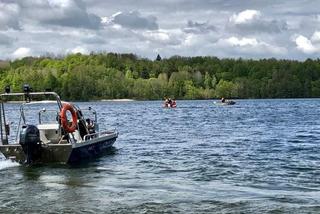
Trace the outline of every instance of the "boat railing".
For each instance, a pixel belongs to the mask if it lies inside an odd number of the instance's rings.
[[[98,138],[98,137],[111,134],[116,133],[116,129],[111,129],[113,130],[107,130],[95,133],[85,135],[84,137],[84,141],[86,141],[92,139]]]
[[[5,99],[5,97],[22,97],[26,98],[24,99],[25,101],[23,102],[29,103],[31,101],[31,97],[41,96],[53,96],[55,98],[60,110],[62,107],[62,103],[60,99],[60,97],[57,93],[53,92],[25,92],[21,93],[4,93],[0,94],[0,101],[2,102],[6,102]],[[21,102],[21,101],[22,100],[18,101]]]

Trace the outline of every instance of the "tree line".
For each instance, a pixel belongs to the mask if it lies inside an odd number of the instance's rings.
[[[253,60],[249,59],[221,59],[209,56],[189,57],[174,56],[163,60],[159,55],[155,60],[140,58],[133,54],[101,53],[93,53],[89,55],[83,55],[78,53],[61,57],[26,57],[22,59],[11,61],[0,61],[0,86],[3,90],[9,84],[12,91],[18,92],[22,90],[22,85],[26,83],[30,84],[34,91],[52,90],[61,95],[62,99],[82,101],[91,100],[128,98],[148,100],[161,99],[165,97],[171,97],[177,99],[207,99],[224,97],[231,98],[299,98],[320,97],[320,59],[308,59],[304,61],[268,59]]]

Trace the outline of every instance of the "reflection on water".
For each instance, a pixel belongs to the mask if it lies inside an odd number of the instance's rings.
[[[0,161],[0,210],[4,213],[186,213],[320,213],[320,193],[320,123],[318,119],[320,103],[317,99],[309,100],[239,100],[235,106],[215,106],[212,101],[179,101],[177,109],[163,109],[160,102],[131,102],[121,103],[113,102],[79,103],[80,107],[92,106],[98,110],[102,129],[116,127],[120,134],[111,152],[95,160],[75,166],[53,165],[45,165],[34,167],[26,167],[7,161]]]

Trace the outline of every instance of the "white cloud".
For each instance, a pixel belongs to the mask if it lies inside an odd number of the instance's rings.
[[[261,12],[256,10],[245,10],[237,14],[233,14],[230,18],[230,21],[235,23],[236,24],[242,24],[251,21],[251,20],[259,18],[261,16]]]
[[[199,34],[208,33],[212,31],[216,31],[217,30],[215,26],[210,24],[207,22],[202,22],[204,23],[198,22],[194,22],[190,20],[189,20],[185,29],[184,27],[184,32],[188,33],[192,33]]]
[[[316,43],[320,42],[320,31],[316,31],[316,33],[315,31],[311,38],[312,43],[313,42],[317,42]]]
[[[183,37],[182,36],[183,40],[182,46],[187,50],[191,50],[192,48],[196,49],[198,54],[201,53],[202,50],[208,49],[216,53],[209,47],[213,45],[219,40],[220,36],[215,33],[216,32],[212,32],[208,34],[185,34]],[[206,55],[208,55],[208,51],[206,51]]]
[[[227,39],[225,39],[225,42],[231,45],[232,46],[244,46],[249,45],[254,46],[258,45],[258,43],[256,39],[254,38],[242,38],[240,39],[236,37],[231,37]]]
[[[159,28],[157,21],[157,18],[154,16],[144,16],[137,11],[132,11],[130,12],[118,12],[114,14],[110,17],[102,17],[101,20],[102,23],[108,25],[112,24],[117,25],[119,25],[126,28],[133,29],[140,29],[155,30]]]
[[[112,24],[114,20],[115,17],[122,14],[122,13],[123,12],[119,11],[115,13],[111,16],[109,17],[101,17],[101,23],[104,24]]]
[[[295,0],[285,1],[272,0],[264,1],[241,0],[241,4],[236,0],[205,0],[196,2],[188,0],[169,0],[159,1],[141,0],[137,1],[117,0],[110,0],[106,1],[96,0],[0,0],[0,45],[2,52],[1,59],[14,58],[13,53],[22,47],[29,47],[31,54],[41,55],[47,52],[58,54],[62,54],[75,52],[88,53],[88,50],[93,51],[131,52],[143,57],[155,58],[155,52],[167,57],[178,55],[190,56],[201,55],[210,55],[222,57],[241,57],[250,58],[269,57],[301,59],[308,57],[319,57],[320,29],[320,18],[317,0],[310,0],[306,5],[304,1]]]
[[[279,55],[283,55],[287,53],[287,49],[283,47],[273,45],[263,41],[258,40],[255,38],[248,38],[244,37],[242,38],[232,37],[228,37],[230,38],[223,39],[219,39],[217,43],[215,44],[219,47],[224,47],[224,48],[228,47],[232,48],[231,51],[239,52],[243,54],[250,54],[248,55],[259,54],[263,55],[266,54]]]
[[[160,30],[148,31],[150,30],[142,32],[140,36],[140,32],[136,32],[136,35],[143,41],[147,41],[148,43],[152,43],[154,45],[159,45],[162,49],[164,45],[167,46],[173,46],[180,45],[182,42],[184,35],[184,34],[182,31],[178,30],[170,30],[158,29]]]
[[[16,59],[19,58],[17,59],[29,56],[31,56],[32,52],[31,54],[31,49],[29,48],[23,47],[21,47],[17,49],[13,52],[12,57]]]
[[[185,40],[184,41],[184,45],[187,46],[192,46],[197,43],[198,39],[197,40],[197,36],[191,34],[191,35],[186,36]]]
[[[71,4],[72,6],[72,2],[69,0],[48,0],[49,5],[53,7],[61,7],[65,8],[70,6]]]
[[[23,14],[27,20],[33,20],[43,25],[62,26],[67,27],[78,28],[97,29],[101,27],[101,18],[94,14],[88,12],[86,5],[83,1],[79,0],[48,0],[44,1],[20,1],[23,9]]]
[[[67,53],[71,53],[76,54],[76,53],[87,54],[89,53],[89,49],[88,51],[86,48],[79,46],[76,47],[70,50],[67,50]]]
[[[102,24],[106,24],[110,22],[110,19],[107,17],[101,17],[101,22]]]
[[[255,10],[247,10],[243,11],[238,14],[234,14],[229,18],[229,22],[227,26],[227,29],[246,35],[254,33],[280,33],[280,32],[288,29],[288,25],[285,21],[274,19],[267,19],[267,17],[262,15],[263,14],[259,11]]]
[[[299,35],[295,40],[296,45],[297,49],[303,52],[304,53],[308,54],[312,54],[320,51],[320,48],[313,45],[311,41],[307,38],[301,35]]]
[[[168,33],[161,31],[147,31],[142,34],[147,38],[151,40],[155,40],[162,41],[166,42],[170,40],[170,35],[169,37]]]
[[[13,29],[19,30],[20,28],[19,19],[19,15],[20,9],[19,5],[12,3],[1,3],[0,1],[0,30],[4,30]]]

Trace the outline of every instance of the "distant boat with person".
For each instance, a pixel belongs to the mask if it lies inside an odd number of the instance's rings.
[[[232,105],[236,104],[236,102],[232,100],[228,100],[223,97],[222,97],[220,101],[213,102],[217,105]]]
[[[176,108],[177,107],[176,100],[175,99],[167,98],[166,98],[163,105],[163,108]]]

